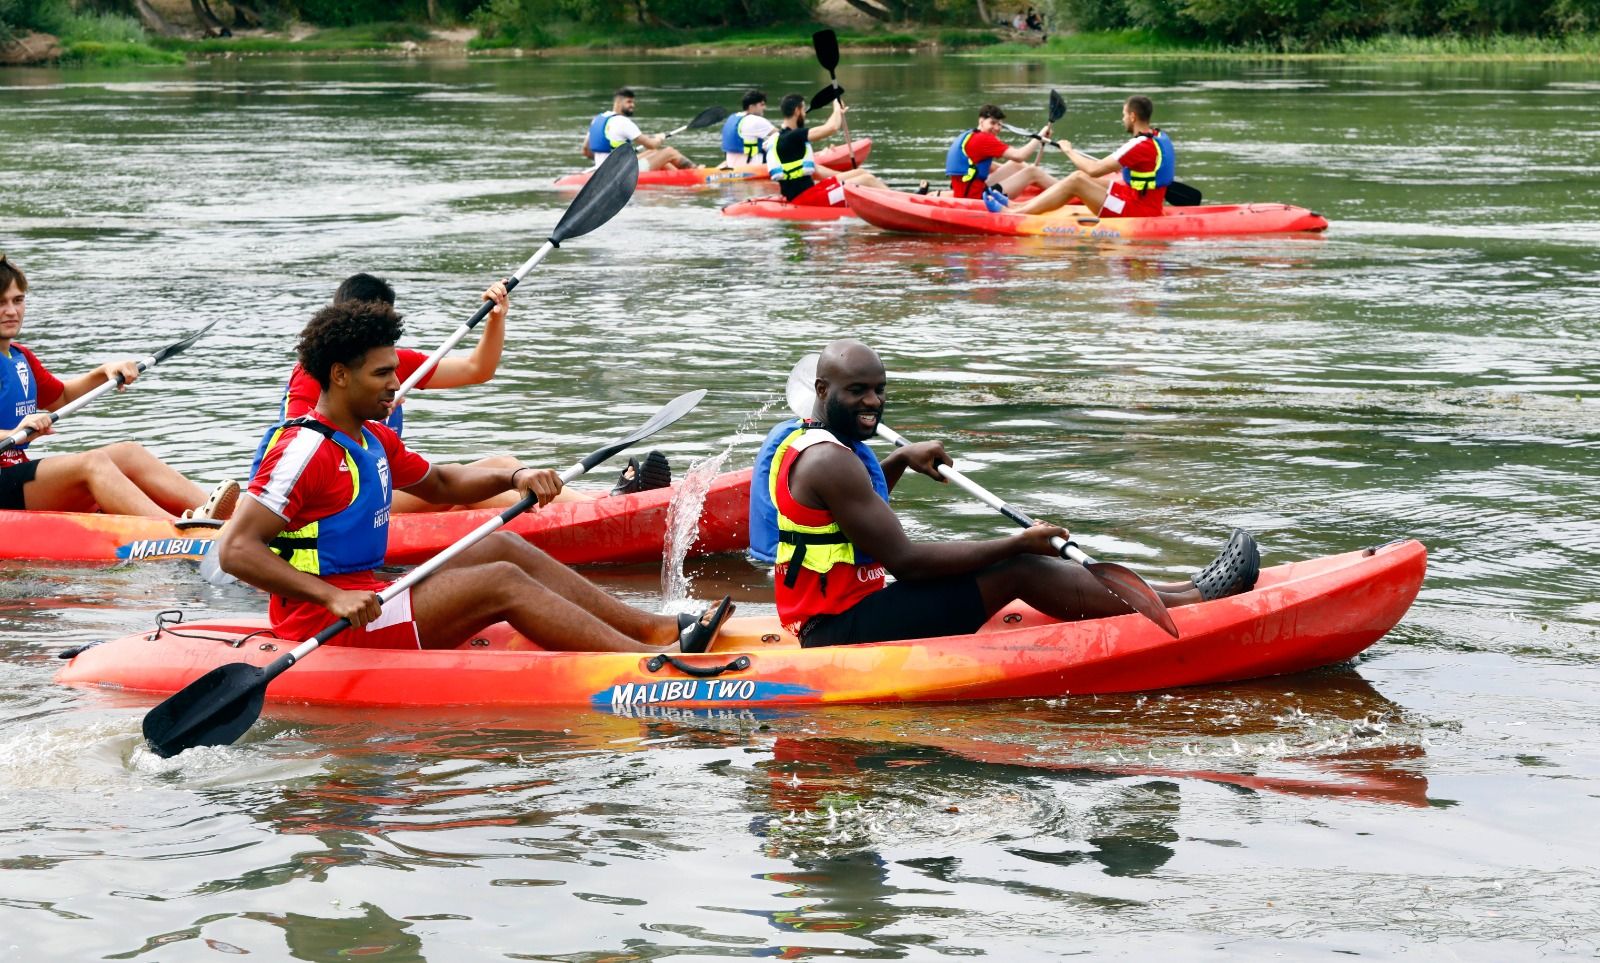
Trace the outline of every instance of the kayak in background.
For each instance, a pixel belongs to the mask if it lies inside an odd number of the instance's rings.
[[[859,217],[848,204],[848,197],[843,204],[833,206],[801,205],[775,197],[760,197],[743,200],[726,205],[722,209],[723,215],[775,219],[820,221]],[[1036,186],[1030,185],[1016,199],[1025,200],[1038,195],[1041,191]],[[916,197],[926,197],[930,195],[907,194]]]
[[[770,182],[766,164],[750,164],[727,168],[710,167],[672,168],[639,172],[638,187],[702,187],[744,181]],[[860,166],[870,154],[872,143],[871,138],[862,138],[847,146],[842,144],[814,152],[817,165],[833,168],[851,166],[850,159],[853,154],[855,166]],[[593,169],[558,177],[555,182],[556,186],[576,188],[585,184],[593,173]]]
[[[272,682],[267,700],[350,706],[584,705],[624,712],[654,707],[687,708],[1074,697],[1224,683],[1297,672],[1351,659],[1397,625],[1419,591],[1426,569],[1426,549],[1417,541],[1405,540],[1363,550],[1263,569],[1253,591],[1170,610],[1181,636],[1176,639],[1139,614],[1068,623],[1051,620],[1018,601],[1001,610],[974,635],[803,649],[771,616],[730,618],[708,653],[690,655],[545,651],[500,623],[458,648],[431,650],[324,646]],[[154,693],[173,693],[219,666],[242,661],[263,666],[300,641],[272,638],[263,618],[233,618],[144,632],[76,650],[56,681]]]
[[[0,559],[27,559],[67,562],[111,562],[203,557],[211,550],[214,527],[180,529],[160,519],[87,513],[0,511]],[[669,507],[677,486],[624,495],[552,504],[516,517],[502,529],[519,535],[565,564],[632,563],[658,561],[662,555]],[[498,508],[391,515],[386,564],[409,565],[426,560],[500,512]],[[751,471],[746,470],[721,474],[711,484],[703,507],[694,552],[704,554],[743,551],[748,545],[748,502]]]
[[[919,195],[845,185],[847,202],[858,217],[886,230],[914,233],[1013,236],[1055,236],[1090,240],[1113,239],[1164,239],[1186,237],[1224,236],[1325,231],[1329,222],[1318,213],[1290,205],[1268,203],[1165,208],[1167,213],[1159,217],[1125,218],[1098,217],[1085,207],[1073,205],[1046,214],[1028,215],[989,211],[981,200]]]

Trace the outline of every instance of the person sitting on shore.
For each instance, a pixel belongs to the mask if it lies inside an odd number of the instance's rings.
[[[194,522],[224,520],[231,515],[241,487],[234,481],[223,481],[209,494],[135,442],[122,442],[84,452],[29,459],[26,442],[0,453],[0,510],[20,511],[92,512]],[[33,438],[54,433],[50,413],[110,380],[120,379],[119,391],[136,381],[140,373],[135,360],[108,362],[78,377],[63,382],[50,372],[30,349],[15,340],[23,328],[29,283],[22,269],[0,253],[0,435],[10,436],[20,428],[34,432]]]
[[[631,88],[621,87],[614,92],[611,110],[600,112],[591,122],[583,147],[584,155],[593,159],[596,169],[614,150],[627,148],[639,150],[638,158],[641,172],[670,168],[688,168],[696,165],[674,148],[666,146],[667,134],[645,135],[632,119],[636,106],[635,92]]]
[[[1031,186],[1044,190],[1056,182],[1055,178],[1037,164],[1025,163],[1042,148],[1043,139],[1030,139],[1023,147],[1010,147],[998,138],[1006,114],[998,105],[986,104],[980,108],[976,126],[957,135],[948,148],[945,169],[953,196],[961,198],[983,198],[990,190],[999,190],[1003,195],[1015,196]],[[994,167],[995,160],[1004,160],[1000,167]]]
[[[1003,607],[1019,599],[1052,618],[1068,621],[1108,617],[1133,611],[1081,565],[1061,559],[1050,540],[1069,537],[1066,529],[1041,523],[1002,538],[978,541],[914,542],[907,537],[880,484],[856,447],[874,435],[886,405],[886,372],[877,354],[857,340],[838,340],[825,347],[818,361],[813,419],[799,425],[777,448],[770,470],[770,488],[776,509],[778,536],[774,574],[776,603],[783,625],[809,647],[972,634]],[[1153,586],[1168,606],[1185,605],[1250,591],[1259,574],[1259,554],[1252,536],[1237,529],[1219,557],[1190,580]],[[940,442],[909,444],[895,453],[906,467],[943,481],[937,467],[954,464]]]
[[[763,145],[770,178],[777,183],[785,200],[803,206],[842,206],[844,201],[842,184],[846,183],[884,189],[886,184],[863,168],[833,170],[816,163],[811,144],[830,137],[841,129],[847,107],[835,99],[829,120],[816,127],[807,127],[807,100],[803,95],[792,93],[784,97],[780,105],[784,117],[783,126]]]
[[[1127,98],[1122,113],[1123,126],[1133,137],[1103,159],[1096,159],[1073,149],[1070,141],[1062,140],[1056,144],[1078,169],[1031,200],[1008,205],[1007,198],[990,195],[984,199],[991,212],[1003,209],[1019,214],[1041,214],[1060,208],[1076,196],[1099,217],[1161,217],[1168,186],[1175,180],[1176,153],[1168,135],[1149,125],[1154,112],[1151,99],[1140,94]],[[1120,179],[1110,177],[1120,171]]]
[[[469,547],[428,578],[384,604],[378,596],[385,584],[374,573],[384,563],[393,490],[439,504],[473,504],[511,489],[546,506],[562,489],[562,477],[548,469],[434,464],[412,451],[383,423],[400,385],[395,344],[402,332],[401,318],[382,301],[343,301],[320,309],[302,331],[297,349],[301,366],[323,388],[314,410],[281,425],[234,516],[217,536],[216,557],[224,572],[269,593],[272,630],[282,639],[308,639],[338,618],[353,624],[329,644],[379,648],[449,648],[502,620],[545,649],[622,652],[705,651],[732,609],[727,597],[700,617],[652,614],[624,604],[516,535],[498,531]]]
[[[763,91],[751,88],[742,98],[740,111],[727,118],[722,129],[722,145],[725,155],[722,168],[763,163],[762,148],[763,143],[776,133],[776,128],[764,115],[767,105],[767,98]]]

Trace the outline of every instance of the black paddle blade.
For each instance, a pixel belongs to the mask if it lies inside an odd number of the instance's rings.
[[[814,112],[831,103],[843,95],[843,88],[834,85],[830,85],[818,91],[811,99],[808,110]]]
[[[1052,125],[1064,117],[1066,110],[1066,103],[1057,90],[1052,89],[1049,96],[1048,109],[1048,120]]]
[[[215,669],[190,684],[148,712],[143,721],[143,734],[152,751],[162,758],[169,758],[189,748],[229,745],[250,728],[260,714],[269,677],[263,669],[246,663],[233,663]]]
[[[1154,622],[1175,639],[1179,637],[1179,633],[1163,601],[1155,590],[1142,576],[1120,564],[1104,562],[1089,562],[1084,567],[1098,579],[1105,588],[1140,614]]]
[[[677,421],[694,409],[707,393],[704,389],[697,389],[678,396],[660,409],[651,419],[627,436],[592,452],[580,461],[587,472],[609,458]]]
[[[686,125],[686,129],[698,129],[710,126],[721,122],[727,118],[729,111],[726,107],[714,106],[705,109]]]
[[[558,223],[549,240],[558,247],[565,240],[587,234],[610,220],[631,199],[637,185],[639,170],[637,157],[632,149],[612,150],[595,173],[590,177]]]
[[[1165,202],[1173,206],[1186,207],[1201,206],[1203,202],[1201,191],[1185,183],[1175,181],[1168,185],[1165,197]]]
[[[201,328],[183,338],[156,351],[152,356],[157,364],[184,351],[195,343],[217,324],[219,320],[214,320]]]
[[[825,29],[814,33],[812,37],[814,49],[820,65],[832,75],[840,61],[840,52],[837,37],[833,29]]]

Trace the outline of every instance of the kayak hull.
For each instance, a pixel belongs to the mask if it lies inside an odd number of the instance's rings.
[[[345,706],[582,705],[624,710],[654,706],[694,708],[1037,698],[1138,691],[1222,683],[1302,671],[1349,659],[1373,644],[1401,620],[1420,588],[1426,569],[1426,549],[1416,540],[1265,569],[1256,590],[1244,595],[1171,610],[1182,637],[1175,640],[1141,616],[1129,615],[1075,623],[1057,623],[1018,602],[1001,611],[975,635],[804,650],[770,617],[732,618],[711,652],[666,660],[650,655],[546,652],[501,624],[462,648],[438,650],[377,650],[324,646],[278,677],[267,691],[268,700]],[[298,642],[255,635],[237,648],[225,641],[143,633],[88,648],[75,656],[56,676],[63,684],[103,686],[157,694],[174,692],[220,665],[241,660],[264,666]],[[184,624],[185,631],[234,641],[267,628],[260,618]],[[699,679],[681,670],[683,665],[720,673]]]
[[[1329,226],[1327,220],[1313,211],[1285,204],[1214,205],[1194,207],[1167,207],[1165,216],[1144,218],[1097,217],[1086,207],[1071,205],[1046,214],[1024,215],[989,211],[980,200],[927,196],[845,185],[846,201],[859,217],[883,229],[909,233],[1008,236],[1049,236],[1083,240],[1158,240],[1193,237],[1322,232]]]
[[[766,164],[749,164],[729,168],[709,167],[676,168],[639,172],[638,187],[663,187],[694,188],[749,181],[771,183]],[[872,145],[871,138],[861,138],[848,145],[840,144],[815,152],[815,160],[818,165],[833,168],[848,166],[853,154],[856,166],[863,164],[870,153]],[[576,188],[585,185],[593,173],[593,169],[557,177],[555,186],[566,188]]]
[[[213,529],[180,530],[157,519],[87,513],[0,511],[0,559],[27,559],[66,562],[110,562],[202,557],[212,549]],[[581,502],[559,503],[515,517],[502,530],[517,534],[567,564],[635,563],[660,560],[665,539],[668,510],[677,487]],[[414,565],[438,553],[499,512],[492,509],[392,515],[386,564]],[[748,546],[748,505],[750,470],[717,475],[706,494],[694,553],[703,554],[742,551]]]
[[[722,214],[727,216],[806,221],[830,221],[855,217],[854,212],[846,205],[831,206],[795,204],[777,197],[762,197],[749,199],[729,204],[722,208]]]

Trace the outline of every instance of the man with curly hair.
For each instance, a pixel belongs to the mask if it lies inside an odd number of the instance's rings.
[[[682,651],[705,651],[732,607],[727,598],[700,617],[651,614],[623,603],[516,536],[499,532],[478,542],[428,578],[384,604],[377,593],[385,586],[373,573],[383,562],[393,490],[399,489],[433,503],[470,504],[511,489],[547,505],[563,488],[559,475],[547,469],[433,464],[408,449],[393,430],[381,423],[399,387],[396,343],[402,332],[400,315],[381,301],[343,301],[321,309],[302,331],[298,360],[323,389],[315,410],[278,427],[235,515],[218,535],[216,553],[224,571],[271,594],[269,614],[275,634],[286,639],[307,639],[339,617],[353,625],[331,643],[378,648],[454,647],[489,625],[505,620],[530,640],[551,649],[660,653],[676,643]]]

